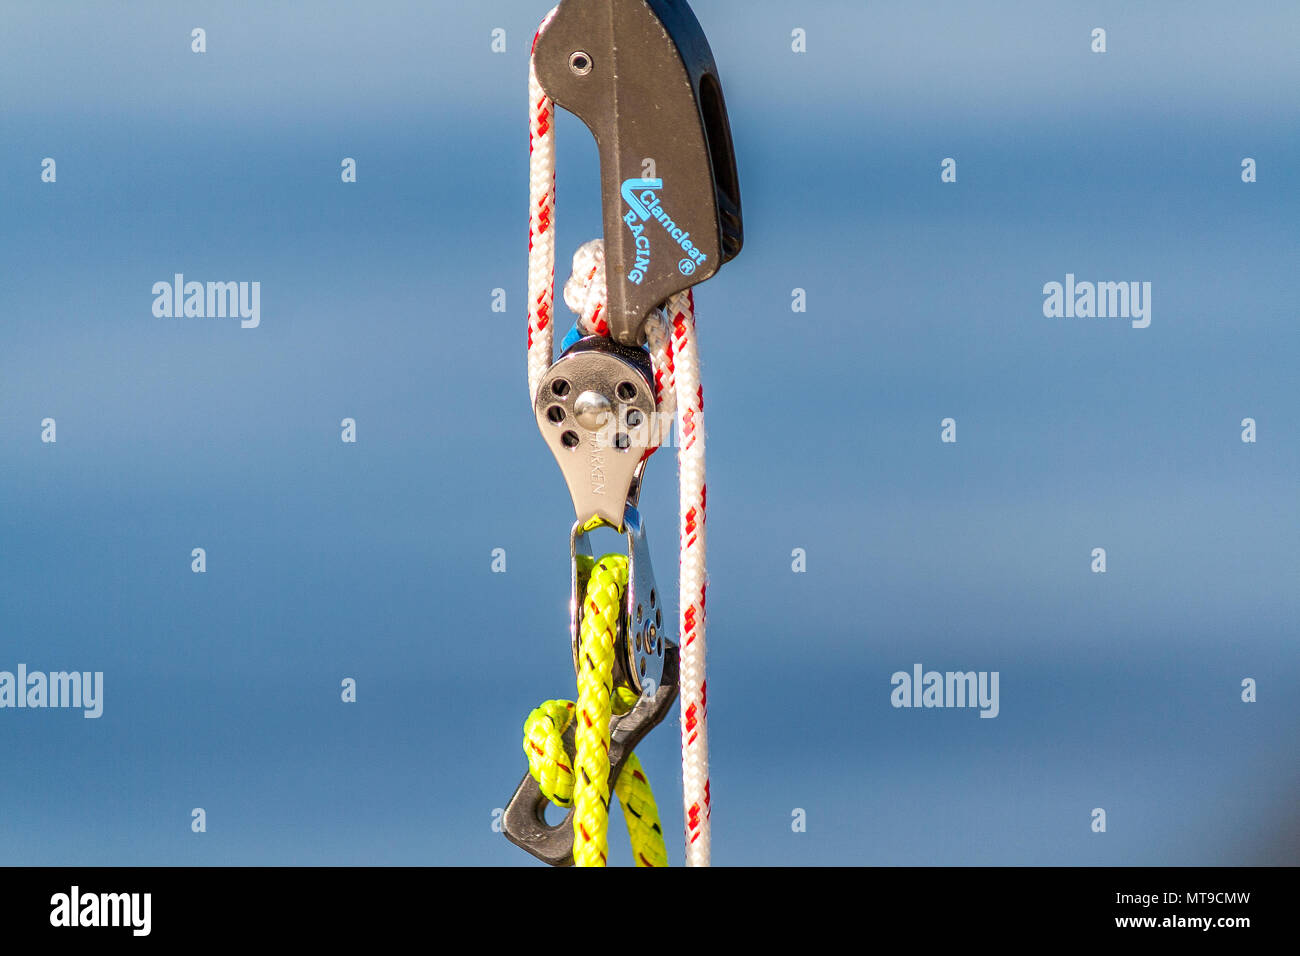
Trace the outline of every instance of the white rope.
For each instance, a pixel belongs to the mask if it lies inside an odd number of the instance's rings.
[[[710,865],[710,807],[705,666],[706,529],[705,436],[702,393],[692,296],[689,291],[677,294],[646,320],[645,333],[653,364],[659,429],[652,434],[656,445],[667,439],[667,423],[677,416],[680,516],[679,609],[681,731],[686,855],[687,866]],[[528,374],[530,398],[535,398],[540,380],[553,362],[553,316],[555,177],[554,106],[541,87],[530,59],[530,205]],[[564,288],[565,303],[578,315],[578,325],[583,334],[609,334],[604,314],[608,304],[602,239],[585,242],[574,254],[572,273]],[[539,37],[555,15],[552,9],[538,29]]]
[[[530,56],[529,67],[529,97],[530,193],[528,293],[529,312],[528,333],[528,375],[530,400],[535,398],[540,380],[553,361],[553,307],[555,172],[554,105],[541,87]],[[549,24],[558,8],[552,8],[538,29],[538,37]]]
[[[677,404],[680,521],[679,608],[681,732],[687,866],[709,866],[711,846],[705,658],[705,607],[707,587],[706,533],[705,431],[702,390],[692,297],[688,291],[671,298],[668,308],[671,315]]]

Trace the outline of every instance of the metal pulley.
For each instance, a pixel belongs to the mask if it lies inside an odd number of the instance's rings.
[[[680,690],[676,615],[656,583],[638,501],[647,459],[665,441],[668,422],[659,421],[652,361],[644,347],[646,318],[676,295],[709,278],[740,251],[743,235],[738,179],[727,113],[710,46],[686,0],[561,0],[535,38],[531,66],[545,96],[535,100],[534,133],[549,143],[529,165],[533,181],[554,184],[553,145],[549,138],[551,102],[575,114],[592,132],[599,152],[603,223],[602,327],[610,337],[591,335],[572,342],[537,381],[533,408],[537,424],[564,477],[577,518],[570,531],[570,640],[581,695],[595,716],[584,727],[598,727],[609,713],[609,781],[617,781],[634,746],[669,714]],[[505,811],[502,830],[512,842],[554,866],[574,863],[573,811],[555,826],[544,819],[548,800],[531,773],[526,773]],[[625,535],[628,577],[617,615],[608,701],[603,676],[594,681],[595,656],[604,675],[612,605],[610,580],[621,581],[621,555],[588,595],[593,572],[591,534],[602,527]],[[548,287],[530,310],[530,381],[550,358],[552,290]],[[600,653],[581,647],[585,601],[598,615]],[[602,802],[591,803],[592,782],[575,763],[570,767],[589,813]],[[529,270],[553,272],[554,247],[543,242]],[[600,777],[604,755],[583,732],[584,758]],[[532,209],[538,236],[550,229],[549,199]],[[572,724],[559,738],[572,761],[575,743]],[[589,861],[593,838],[584,827],[582,861]],[[544,752],[554,764],[556,740],[549,736]],[[689,645],[691,656],[703,654],[701,641]],[[534,330],[548,350],[534,349]]]
[[[605,526],[623,532],[627,541],[628,579],[615,638],[612,688],[629,688],[639,699],[627,714],[612,716],[610,727],[610,780],[616,779],[627,757],[643,737],[666,717],[678,697],[678,650],[675,638],[675,619],[655,581],[644,525],[636,506],[647,452],[658,444],[653,438],[655,404],[649,356],[641,349],[624,347],[599,336],[579,340],[549,369],[541,381],[535,401],[537,424],[560,466],[572,496],[577,518],[571,528],[569,553],[571,574],[570,634],[575,674],[579,667],[584,594],[588,586],[591,564],[578,559],[592,556],[589,534]],[[548,801],[531,774],[525,774],[506,808],[502,828],[509,840],[551,865],[571,865],[573,843],[571,810],[560,824],[550,825],[544,817]],[[570,727],[563,738],[567,752],[573,755],[573,731]]]
[[[657,424],[650,358],[644,349],[625,347],[599,335],[580,339],[557,360],[542,378],[534,402],[536,421],[564,476],[572,498],[578,523],[584,524],[595,517],[618,529],[622,527],[625,506],[631,496],[634,504],[647,451],[652,447],[652,430]]]

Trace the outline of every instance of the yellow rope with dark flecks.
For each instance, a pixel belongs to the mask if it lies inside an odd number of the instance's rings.
[[[531,712],[525,723],[523,746],[532,775],[546,798],[560,807],[574,806],[574,863],[579,866],[606,866],[609,799],[609,749],[611,713],[625,713],[636,704],[637,696],[628,688],[612,691],[614,649],[628,576],[628,558],[615,552],[597,560],[578,555],[579,573],[589,573],[579,634],[578,701],[549,700]],[[667,866],[666,850],[653,793],[637,756],[630,753],[613,788],[623,809],[636,866]],[[576,755],[571,766],[561,736],[575,718]]]

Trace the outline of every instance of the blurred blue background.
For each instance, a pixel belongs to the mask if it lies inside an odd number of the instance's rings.
[[[809,10],[767,0],[696,0],[724,82],[740,166],[746,250],[697,294],[709,424],[710,538],[709,644],[714,860],[720,864],[1224,864],[1298,861],[1297,332],[1300,9],[1280,4],[822,3]],[[547,3],[9,3],[0,24],[0,669],[104,671],[104,717],[65,711],[0,710],[0,864],[528,864],[491,825],[524,771],[520,724],[537,701],[573,692],[566,633],[568,496],[526,401],[527,48]],[[564,114],[559,131],[558,270],[599,227],[596,150],[584,126]],[[889,675],[920,661],[927,669],[1000,671],[1001,714],[891,708]],[[153,317],[151,285],[178,272],[196,280],[260,280],[262,323]],[[1041,288],[1065,277],[1152,282],[1152,322],[1043,318]],[[658,793],[673,864],[682,860],[677,714],[639,750]],[[660,577],[676,569],[674,462],[652,460],[643,502]],[[621,823],[613,824],[612,863],[630,863]],[[1108,573],[1089,573],[1091,548],[1107,548]],[[940,419],[957,419],[958,444],[940,443]],[[340,703],[340,680],[357,678],[358,703]],[[58,419],[58,444],[40,442],[42,418]],[[958,160],[958,183],[940,184],[942,158]],[[340,183],[341,158],[357,159],[358,183]],[[1258,680],[1258,704],[1239,701],[1242,678]],[[358,444],[339,441],[342,418],[357,419]],[[1090,832],[1091,808],[1107,809],[1108,833]],[[508,573],[491,574],[491,549],[507,549]],[[1241,158],[1257,159],[1258,183],[1241,183]],[[206,808],[208,832],[190,833],[192,807]],[[193,547],[207,549],[207,574],[190,573]],[[1105,56],[1088,49],[1096,26],[1109,31]],[[1258,444],[1240,442],[1245,416],[1258,421]],[[202,26],[208,53],[190,53],[190,29]],[[39,181],[45,156],[57,159],[57,184]],[[807,550],[807,574],[791,573],[791,549]],[[807,53],[790,52],[792,29],[807,31]],[[791,312],[792,289],[806,289],[807,313]],[[495,288],[507,290],[508,313],[490,311]]]

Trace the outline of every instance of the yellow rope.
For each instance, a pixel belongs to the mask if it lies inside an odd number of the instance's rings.
[[[546,798],[561,807],[574,806],[574,861],[577,866],[606,866],[609,794],[609,738],[611,713],[626,713],[636,702],[636,695],[626,687],[612,693],[614,647],[627,584],[628,558],[615,552],[596,560],[579,556],[580,571],[589,573],[579,637],[578,702],[551,699],[532,711],[525,723],[523,747],[533,776]],[[637,755],[630,753],[613,788],[622,806],[637,866],[667,866],[666,850],[654,797]],[[561,736],[575,717],[576,756],[571,767]]]

